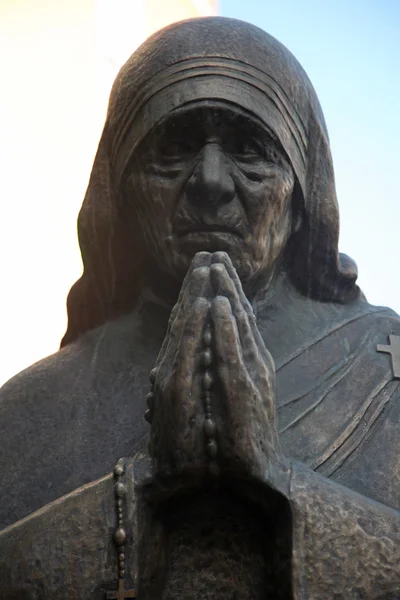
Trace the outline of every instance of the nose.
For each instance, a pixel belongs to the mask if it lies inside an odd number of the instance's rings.
[[[235,185],[230,173],[229,159],[217,143],[209,142],[202,149],[197,163],[192,174],[188,180],[186,186],[189,202],[201,205],[227,203],[233,199],[235,194]]]

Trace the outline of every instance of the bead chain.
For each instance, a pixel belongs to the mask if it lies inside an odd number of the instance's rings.
[[[211,391],[214,381],[210,368],[212,364],[212,353],[211,349],[212,341],[212,336],[211,327],[208,325],[205,330],[203,337],[203,343],[205,348],[203,352],[202,359],[204,370],[202,382],[203,401],[205,412],[205,419],[203,429],[206,440],[206,450],[210,461],[208,466],[209,474],[214,478],[218,478],[220,473],[220,469],[215,459],[217,455],[218,449],[217,443],[215,439],[216,427],[214,420],[212,418],[212,410]]]
[[[114,487],[114,491],[116,500],[117,514],[117,528],[114,534],[114,542],[117,548],[118,554],[118,568],[119,578],[124,580],[125,572],[125,555],[124,546],[126,538],[126,533],[124,525],[123,501],[126,494],[126,486],[120,480],[124,473],[124,467],[118,463],[114,469],[114,477],[116,482]]]
[[[123,600],[129,598],[136,598],[136,589],[125,589],[125,551],[126,531],[124,525],[124,500],[127,493],[127,488],[121,479],[126,472],[121,459],[115,467],[113,471],[114,477],[114,492],[117,514],[117,528],[113,536],[114,543],[117,549],[118,557],[118,590],[107,590],[104,597],[108,600]]]
[[[158,370],[154,368],[151,372],[149,377],[151,385],[151,389],[150,393],[148,393],[146,400],[146,401],[148,408],[145,413],[145,420],[149,423],[151,424],[152,420],[152,413],[154,405],[154,385],[157,371]]]
[[[211,390],[214,383],[214,379],[210,370],[212,363],[212,353],[211,349],[212,343],[212,334],[211,327],[207,324],[203,337],[204,350],[202,354],[202,365],[204,369],[202,380],[202,392],[205,415],[203,430],[206,440],[206,450],[210,461],[208,467],[209,474],[214,478],[218,478],[220,473],[219,467],[215,459],[218,452],[218,446],[215,438],[216,432],[216,425],[212,417],[212,409]],[[152,423],[152,413],[154,405],[154,386],[157,370],[153,369],[150,374],[151,391],[147,396],[146,400],[148,408],[144,415],[147,422]]]

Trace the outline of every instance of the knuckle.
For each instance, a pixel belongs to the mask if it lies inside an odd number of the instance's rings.
[[[224,251],[216,251],[218,252],[214,252],[212,256],[212,262],[214,263],[225,262],[230,260],[228,254]]]
[[[211,258],[211,253],[210,253],[206,251],[201,251],[196,253],[195,258],[197,260],[207,260]]]
[[[228,299],[224,296],[218,295],[213,299],[213,306],[214,306],[216,310],[225,310],[229,308],[230,307],[230,303]]]
[[[210,270],[208,266],[202,265],[204,266],[199,266],[194,269],[192,274],[192,278],[195,280],[200,280],[198,281],[205,279],[209,274]]]
[[[226,269],[224,265],[222,263],[218,262],[219,263],[213,263],[210,267],[211,274],[212,273],[217,275],[221,275],[225,273],[226,273]]]
[[[208,252],[204,251],[203,251],[196,253],[196,254],[192,262],[193,266],[207,266],[210,264],[212,255]]]
[[[194,305],[194,312],[198,314],[201,313],[207,312],[210,306],[210,303],[206,298],[202,297],[197,297],[195,301],[193,307]]]

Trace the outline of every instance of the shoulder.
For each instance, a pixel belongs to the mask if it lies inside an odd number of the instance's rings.
[[[128,317],[105,325],[88,333],[58,352],[26,369],[6,383],[0,391],[0,437],[2,444],[0,455],[0,526],[11,523],[80,486],[101,476],[110,469],[119,457],[127,455],[146,434],[147,425],[143,418],[145,394],[148,390],[148,376],[159,349],[137,328],[137,319]]]
[[[355,328],[361,332],[368,330],[377,334],[384,332],[391,333],[400,332],[400,316],[393,310],[387,307],[369,304],[365,299],[360,299],[349,304],[337,305],[328,305],[324,311],[327,315],[327,323],[339,328],[349,326]]]
[[[387,340],[389,335],[396,335],[400,336],[400,316],[390,308],[366,304],[365,312],[361,313],[360,318],[360,322],[362,326],[362,329],[370,330],[372,339],[374,340],[379,338],[380,340],[385,339]]]
[[[132,347],[135,343],[135,319],[126,318],[108,323],[88,332],[84,335],[53,354],[37,362],[14,376],[0,388],[0,414],[6,407],[16,409],[15,401],[22,402],[25,407],[32,403],[32,409],[48,399],[53,403],[60,400],[68,393],[69,401],[79,392],[79,396],[87,385],[92,386],[102,373],[106,371],[108,375],[112,369],[123,367],[124,359],[128,353],[133,357],[135,353]]]
[[[76,452],[76,437],[73,432],[79,430],[79,406],[84,398],[90,399],[90,386],[87,375],[88,367],[95,344],[82,340],[38,362],[10,379],[0,390],[0,436],[2,447],[0,454],[0,526],[13,522],[39,508],[45,503],[54,499],[53,494],[58,489],[62,490],[77,468],[73,465]]]

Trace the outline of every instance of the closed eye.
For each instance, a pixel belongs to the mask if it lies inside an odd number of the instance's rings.
[[[165,144],[164,144],[162,149],[159,149],[159,153],[167,157],[177,157],[184,156],[190,154],[194,154],[195,150],[194,144],[189,141],[179,140],[172,140]]]
[[[263,157],[265,153],[264,150],[264,146],[262,142],[251,138],[246,138],[244,139],[239,136],[232,137],[223,144],[224,148],[227,152],[233,156],[242,157],[240,156],[255,157]]]

